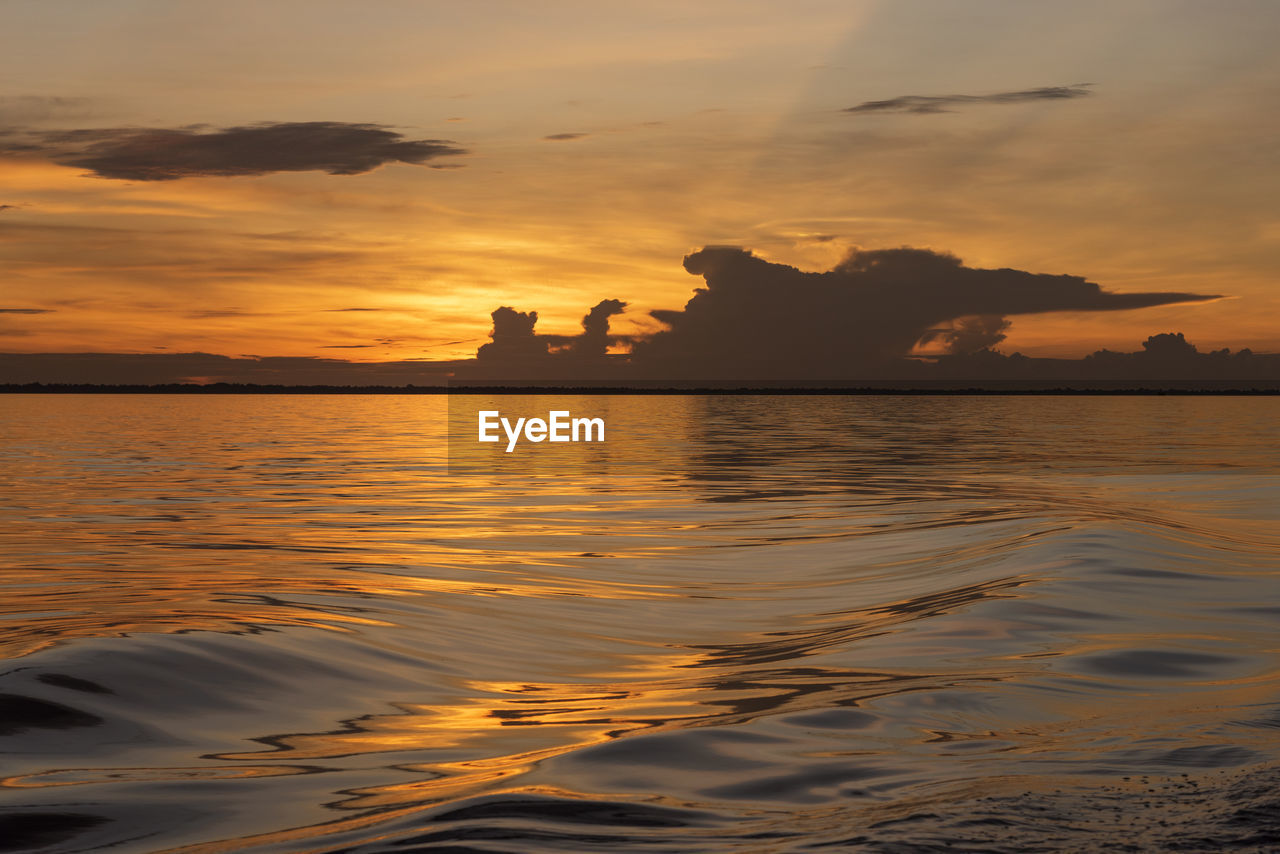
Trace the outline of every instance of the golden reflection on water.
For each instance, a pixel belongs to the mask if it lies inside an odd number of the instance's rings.
[[[24,696],[65,717],[67,738],[88,756],[29,754],[0,784],[6,791],[111,788],[126,794],[150,782],[264,780],[297,783],[314,805],[286,828],[264,810],[222,838],[173,843],[191,852],[293,844],[320,833],[354,833],[435,806],[501,794],[668,803],[734,815],[799,811],[818,826],[849,797],[891,816],[921,788],[971,779],[1116,774],[1128,768],[1199,767],[1275,759],[1277,728],[1265,726],[1278,683],[1269,610],[1280,540],[1265,502],[1276,497],[1273,401],[1109,399],[608,398],[611,444],[541,466],[457,457],[441,429],[454,408],[499,404],[432,397],[234,398],[31,397],[5,412],[1,649]],[[172,736],[110,750],[91,738],[96,726]],[[195,691],[205,710],[182,712],[183,692]]]

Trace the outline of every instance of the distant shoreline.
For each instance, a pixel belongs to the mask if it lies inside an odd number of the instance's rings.
[[[136,385],[96,384],[0,384],[0,394],[224,394],[259,395],[355,394],[404,395],[496,394],[651,395],[907,395],[934,396],[1030,395],[1183,396],[1280,396],[1280,382],[1266,388],[1222,382],[1215,387],[1188,381],[1178,384],[1157,386],[1127,385],[1121,381],[1106,386],[1021,383],[1004,386],[956,383],[946,388],[935,384],[917,387],[884,385],[862,386],[663,386],[641,387],[605,386],[377,386],[281,385],[238,384],[233,383]]]

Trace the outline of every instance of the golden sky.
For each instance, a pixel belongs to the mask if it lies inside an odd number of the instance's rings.
[[[1109,290],[1227,294],[1224,300],[1121,311],[1016,315],[1002,351],[1075,357],[1103,347],[1132,351],[1151,333],[1181,331],[1200,347],[1280,351],[1280,160],[1280,6],[1272,2],[764,2],[700,3],[332,2],[328,0],[198,3],[175,0],[8,0],[0,8],[0,309],[0,344],[1,352],[171,352],[338,357],[365,360],[466,358],[486,340],[496,306],[539,311],[539,332],[574,334],[588,308],[607,297],[630,304],[612,325],[620,333],[659,329],[648,310],[681,308],[702,280],[681,269],[682,256],[708,244],[729,244],[804,270],[829,270],[853,248],[925,247],[958,255],[968,266],[1081,276]],[[182,161],[167,180],[140,180],[118,164],[162,130],[178,138],[306,123],[355,129],[357,149],[381,129],[392,143],[431,140],[406,162],[383,158],[349,168],[316,161],[228,176]],[[287,144],[252,161],[296,156]]]

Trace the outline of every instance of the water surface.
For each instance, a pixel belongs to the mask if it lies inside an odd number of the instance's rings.
[[[1280,844],[1280,488],[1276,398],[656,396],[546,399],[546,408],[605,411],[607,444],[581,452],[569,470],[532,456],[494,466],[448,458],[446,398],[434,396],[3,396],[0,410],[0,847],[63,852],[759,851],[1080,850],[1275,850]]]

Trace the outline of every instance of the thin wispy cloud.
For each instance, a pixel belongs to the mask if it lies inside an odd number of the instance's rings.
[[[982,95],[966,95],[958,94],[939,96],[908,95],[885,100],[867,101],[842,111],[848,113],[900,113],[931,114],[953,112],[951,107],[980,104],[1012,104],[1039,101],[1050,101],[1065,100],[1083,97],[1093,94],[1089,88],[1090,84],[1076,84],[1071,86],[1043,87],[1039,88]]]
[[[414,360],[368,363],[357,363],[338,358],[251,356],[232,357],[200,352],[176,353],[0,353],[0,383],[28,383],[155,384],[218,381],[263,384],[388,385],[403,386],[409,383],[424,385],[445,383],[454,363]]]
[[[543,139],[549,141],[570,141],[584,138],[590,135],[584,132],[564,132],[545,136]]]
[[[0,125],[15,126],[61,118],[83,116],[89,113],[92,102],[88,98],[59,96],[21,95],[0,96]]]
[[[467,154],[450,140],[434,139],[413,140],[378,123],[314,122],[269,122],[211,130],[199,125],[171,128],[97,128],[51,131],[27,131],[13,141],[0,142],[0,153],[45,157],[59,164],[84,168],[102,178],[137,181],[167,181],[185,178],[253,176],[283,172],[318,171],[334,175],[357,175],[391,163],[426,165],[434,158]]]
[[[264,316],[262,313],[245,311],[237,309],[211,309],[207,310],[200,310],[189,313],[186,316],[193,319],[208,319],[241,317],[255,317]]]
[[[10,314],[33,315],[52,313],[53,309],[14,308],[13,308],[0,308],[0,314]]]

